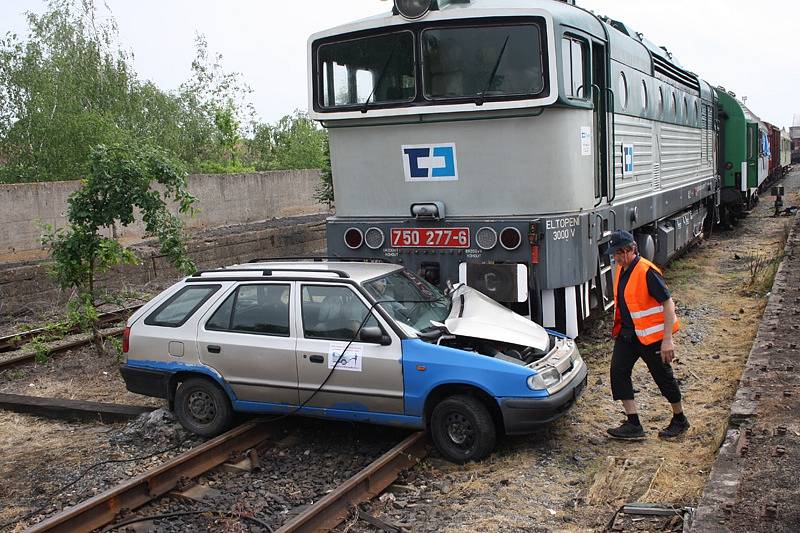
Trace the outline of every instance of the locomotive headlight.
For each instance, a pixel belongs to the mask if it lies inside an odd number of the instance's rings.
[[[522,241],[522,237],[520,231],[513,227],[505,227],[500,234],[500,244],[507,250],[512,251],[518,248]]]
[[[364,236],[362,232],[358,228],[354,228],[350,227],[344,234],[344,239],[345,243],[349,248],[354,250],[359,248],[363,244],[364,240]]]
[[[417,19],[422,17],[430,10],[434,0],[394,0],[395,10],[402,16],[407,19]]]
[[[493,229],[489,227],[481,227],[476,234],[476,242],[481,249],[485,250],[489,250],[495,247],[498,241],[497,232]]]
[[[383,245],[385,238],[383,231],[376,227],[371,227],[366,231],[364,239],[366,244],[369,248],[374,250],[379,248]]]

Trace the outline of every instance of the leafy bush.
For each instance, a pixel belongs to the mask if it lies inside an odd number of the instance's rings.
[[[45,228],[43,243],[50,251],[54,262],[52,274],[61,287],[76,289],[79,301],[77,315],[91,326],[99,353],[103,351],[102,342],[96,326],[97,316],[94,306],[98,295],[95,280],[97,275],[118,264],[137,264],[138,258],[114,239],[105,237],[101,231],[116,225],[127,226],[135,221],[137,210],[145,226],[146,232],[159,240],[161,253],[181,272],[189,273],[195,270],[195,264],[187,257],[180,219],[168,211],[165,200],[170,199],[176,203],[180,213],[191,213],[195,198],[186,190],[186,172],[182,164],[158,148],[123,145],[99,145],[91,151],[88,178],[82,182],[82,187],[69,197],[67,215],[68,225],[63,229]],[[157,184],[163,188],[163,194],[153,187]]]

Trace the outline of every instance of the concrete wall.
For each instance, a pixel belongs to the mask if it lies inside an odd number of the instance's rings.
[[[259,258],[301,256],[306,256],[325,251],[325,215],[309,215],[197,232],[193,233],[187,247],[190,257],[201,270],[247,262]],[[30,262],[26,263],[0,265],[0,325],[13,317],[59,306],[69,299],[70,292],[59,289],[48,274],[48,262]],[[118,289],[147,290],[156,294],[162,288],[182,277],[159,252],[157,242],[147,241],[132,247],[141,262],[137,265],[117,267],[103,274],[98,281],[99,287],[111,290]]]
[[[319,182],[319,172],[315,170],[298,170],[229,175],[191,175],[188,180],[189,191],[198,198],[198,211],[194,217],[183,217],[188,230],[197,230],[278,218],[326,213],[327,207],[316,202],[313,196],[315,187]],[[0,185],[0,255],[41,249],[38,221],[62,228],[66,223],[65,215],[68,197],[81,185],[78,181]],[[129,242],[141,241],[144,233],[142,225],[138,223],[126,228],[116,228],[117,236]]]

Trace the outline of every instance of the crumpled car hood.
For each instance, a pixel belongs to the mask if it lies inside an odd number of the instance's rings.
[[[549,335],[543,327],[528,319],[504,307],[479,291],[465,285],[461,285],[450,295],[453,303],[450,314],[443,324],[452,335],[478,338],[500,342],[533,347],[539,350],[546,351],[549,347]]]

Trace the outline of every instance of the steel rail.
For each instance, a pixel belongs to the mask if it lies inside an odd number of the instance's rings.
[[[420,431],[411,435],[326,496],[277,530],[276,533],[312,532],[329,531],[344,520],[352,507],[377,495],[394,481],[399,473],[420,461],[426,455],[426,442],[425,433]]]
[[[135,509],[164,494],[175,488],[182,480],[196,477],[226,462],[234,455],[240,454],[266,440],[276,426],[258,420],[245,423],[172,459],[150,471],[146,472],[83,502],[60,512],[25,530],[25,533],[58,532],[89,532],[112,522],[121,511]]]
[[[15,350],[31,341],[34,338],[39,335],[50,333],[50,328],[38,328],[33,330],[0,337],[0,353]],[[132,313],[142,307],[141,305],[136,305],[114,311],[100,314],[98,318],[98,325],[102,325],[117,322],[123,319],[127,319]],[[76,333],[81,330],[76,326],[67,331],[66,334]]]
[[[48,355],[55,355],[61,353],[80,347],[91,344],[95,340],[91,337],[76,340],[48,349]],[[0,371],[2,371],[20,364],[26,364],[36,359],[36,353],[27,353],[5,360],[0,360]],[[109,331],[100,333],[101,338],[112,337],[122,335],[124,328],[116,328]]]

